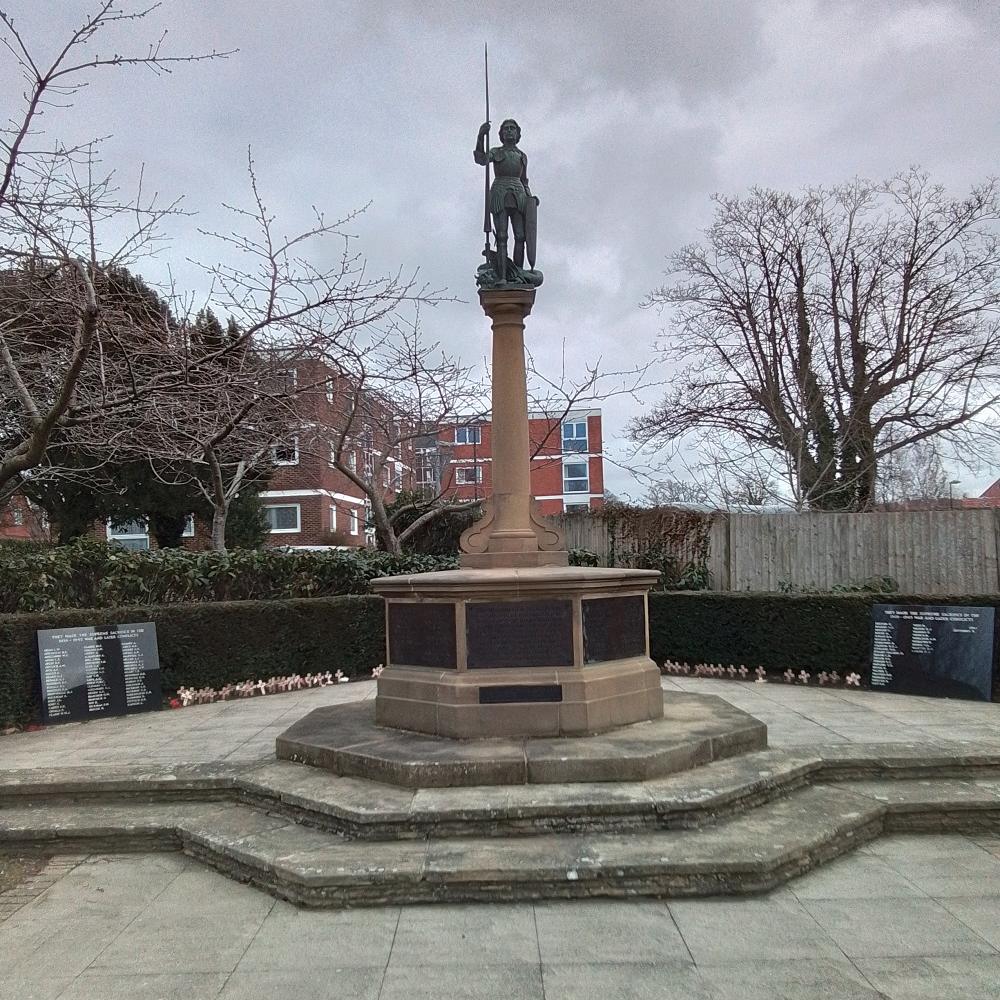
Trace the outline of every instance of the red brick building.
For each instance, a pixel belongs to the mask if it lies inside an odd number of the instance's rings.
[[[601,507],[604,501],[602,420],[600,409],[578,409],[562,417],[529,412],[532,492],[545,515]],[[425,492],[468,500],[490,497],[492,490],[492,443],[491,424],[488,417],[481,419],[471,418],[422,441],[415,457],[417,483]]]
[[[299,395],[303,430],[273,450],[274,474],[260,497],[270,529],[267,545],[295,547],[361,546],[369,543],[368,503],[361,490],[330,463],[332,430],[342,418],[338,408],[337,376],[320,362],[299,363],[287,376],[299,385],[318,386]],[[604,506],[602,419],[600,409],[580,409],[561,418],[539,413],[529,414],[532,490],[546,515]],[[491,425],[488,416],[462,422],[418,443],[416,450],[406,445],[394,449],[379,477],[382,493],[389,501],[399,490],[420,488],[428,494],[472,500],[492,495]],[[387,440],[380,429],[390,426],[394,415],[372,408],[372,420],[358,420],[358,431],[347,452],[347,463],[371,480],[377,457]],[[0,537],[38,538],[37,515],[24,507],[9,507],[0,518]],[[130,522],[107,532],[120,544],[130,548],[150,548],[151,539],[143,522]],[[207,548],[209,532],[191,519],[184,544],[192,548]]]

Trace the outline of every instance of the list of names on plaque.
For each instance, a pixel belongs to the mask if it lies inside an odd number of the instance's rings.
[[[503,667],[571,666],[574,662],[573,641],[572,601],[559,599],[538,599],[516,601],[470,602],[466,605],[467,661],[469,669]]]
[[[74,721],[159,708],[161,703],[161,687],[155,626],[152,622],[132,624],[39,630],[37,636],[44,722]]]
[[[874,605],[872,613],[871,687],[902,693],[989,700],[992,693],[994,635],[994,608],[987,607],[908,605]]]

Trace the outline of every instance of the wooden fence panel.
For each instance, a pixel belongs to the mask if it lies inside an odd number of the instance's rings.
[[[728,587],[735,590],[777,590],[783,585],[827,590],[838,585],[858,585],[877,577],[892,577],[900,592],[918,594],[960,594],[993,593],[1000,589],[1000,567],[998,563],[997,513],[992,510],[937,510],[856,514],[816,512],[796,513],[730,514],[728,520]],[[727,575],[720,563],[722,553],[715,551],[710,555],[715,589],[724,589]],[[713,529],[713,550],[721,540]]]

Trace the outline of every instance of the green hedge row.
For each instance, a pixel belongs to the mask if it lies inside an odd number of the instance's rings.
[[[164,689],[170,693],[180,687],[217,687],[247,679],[265,679],[271,676],[341,670],[350,677],[367,677],[384,658],[384,616],[381,598],[369,595],[310,599],[200,603],[90,610],[61,610],[35,614],[0,615],[0,724],[29,721],[40,717],[36,633],[37,629],[149,621],[156,622]],[[867,682],[870,666],[871,605],[887,599],[874,594],[783,594],[672,592],[650,594],[650,636],[652,657],[658,662],[743,664],[779,673],[787,668],[860,673]],[[953,597],[892,596],[891,603],[1000,606],[1000,595]]]
[[[164,692],[173,692],[179,687],[218,687],[248,679],[341,670],[350,677],[370,677],[372,668],[384,661],[384,613],[382,600],[372,595],[314,599],[165,605],[157,607],[127,607],[104,610],[62,610],[43,613],[0,616],[0,725],[40,719],[40,695],[36,633],[38,629],[153,621],[156,625]]]
[[[457,567],[457,558],[409,553],[398,557],[370,549],[314,551],[290,551],[270,549],[191,552],[186,550],[132,551],[90,539],[81,539],[69,545],[49,548],[8,546],[0,549],[0,612],[46,611],[57,608],[112,608],[128,605],[146,606],[181,602],[261,600],[308,598],[369,593],[371,578],[410,574]]]
[[[901,604],[960,605],[1000,608],[1000,594],[964,596],[922,596],[864,593],[826,594],[797,594],[718,592],[651,593],[650,598],[650,630],[651,654],[657,662],[743,664],[752,669],[761,666],[772,672],[806,669],[815,675],[818,671],[858,672],[866,684],[870,676],[871,605],[881,603]],[[996,613],[996,627],[1000,633],[1000,612]],[[996,635],[993,649],[1000,650]]]

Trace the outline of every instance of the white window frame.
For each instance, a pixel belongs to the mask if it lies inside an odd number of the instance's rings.
[[[589,429],[587,420],[567,419],[561,423],[561,449],[564,454],[587,454],[589,450]],[[572,447],[567,449],[567,441],[576,443],[582,442],[583,448]],[[576,432],[582,425],[583,431],[583,437],[578,436]],[[573,433],[568,437],[566,433],[569,428],[573,428]]]
[[[337,509],[336,504],[331,503],[328,508],[329,520],[329,528],[330,532],[337,532]]]
[[[284,528],[272,527],[268,522],[268,529],[270,534],[288,533],[301,533],[301,504],[295,503],[287,504],[269,504],[263,505],[263,510],[266,511],[274,509],[294,509],[296,513],[296,525],[292,528]]]
[[[290,382],[290,386],[293,391],[297,389],[297,369],[293,368],[291,369],[284,369],[279,372],[279,377],[282,381],[284,383]]]
[[[325,392],[327,400],[331,405],[335,402],[336,386],[336,379],[332,376],[326,378],[325,383]]]
[[[572,513],[585,511],[589,512],[590,510],[589,498],[587,502],[573,501],[568,501],[564,499],[563,509],[565,513]]]
[[[284,443],[273,446],[271,450],[273,463],[277,466],[297,466],[300,460],[299,441],[298,434],[292,437],[290,442],[294,452],[294,458],[291,460],[281,460],[277,457],[279,448],[288,447]]]
[[[590,494],[590,475],[589,462],[585,459],[575,458],[571,460],[564,460],[563,465],[562,472],[563,484],[563,495],[573,495],[586,493]],[[578,465],[583,466],[586,471],[585,476],[567,476],[567,470],[572,465]],[[570,482],[581,482],[584,484],[583,488],[577,489],[569,489],[567,485]]]
[[[25,522],[24,511],[19,508],[15,508],[12,512],[12,524],[15,526],[23,526]]]
[[[347,456],[347,466],[350,471],[356,473],[357,469],[357,457],[356,450],[352,447]]]
[[[359,515],[357,508],[351,507],[348,512],[349,518],[349,534],[353,536],[358,536],[360,532]]]
[[[476,445],[481,444],[481,426],[475,425],[473,426],[464,426],[455,428],[455,436],[454,443],[458,445]]]
[[[423,465],[418,467],[418,485],[432,485],[436,484],[438,480],[437,475],[437,469],[432,465]]]
[[[482,483],[482,465],[476,465],[474,466],[465,466],[457,467],[455,471],[455,479],[456,485],[474,485]],[[473,478],[463,478],[462,473],[474,473]]]
[[[109,519],[106,525],[106,532],[109,541],[123,542],[145,540],[145,545],[138,548],[124,545],[121,547],[141,551],[150,550],[150,535],[147,521],[136,519],[125,523],[145,524],[144,532],[122,532],[114,527],[113,522]]]
[[[185,525],[181,537],[184,538],[191,538],[195,536],[195,523],[193,514],[189,514],[186,516]]]

